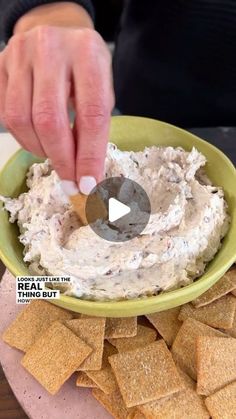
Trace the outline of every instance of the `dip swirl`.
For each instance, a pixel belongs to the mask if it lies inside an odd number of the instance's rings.
[[[109,242],[96,235],[90,226],[82,226],[62,190],[59,178],[48,160],[41,164],[34,164],[30,169],[27,176],[28,192],[21,194],[17,199],[3,198],[6,210],[10,212],[10,222],[17,221],[20,231],[19,241],[24,245],[24,261],[28,263],[32,274],[71,275],[71,285],[66,288],[65,294],[92,300],[111,300],[130,299],[142,296],[156,295],[163,290],[175,289],[190,283],[203,274],[207,263],[212,260],[221,245],[221,241],[227,232],[229,224],[229,217],[227,213],[227,206],[222,189],[213,185],[204,173],[205,157],[194,148],[188,153],[181,148],[163,147],[150,147],[141,152],[121,151],[113,144],[109,144],[105,165],[106,177],[121,176],[134,180],[144,188],[150,200],[152,211],[149,222],[142,234],[127,242]]]

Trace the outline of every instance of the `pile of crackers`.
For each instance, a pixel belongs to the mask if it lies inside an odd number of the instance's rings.
[[[236,269],[232,268],[211,289],[191,303],[162,312],[139,317],[121,318],[98,318],[70,312],[42,300],[36,300],[23,309],[4,333],[3,338],[8,344],[24,352],[21,363],[32,376],[52,395],[56,394],[67,379],[75,373],[79,393],[81,387],[88,387],[92,389],[92,394],[114,418],[119,419],[181,419],[185,418],[192,419],[229,419],[236,418]]]

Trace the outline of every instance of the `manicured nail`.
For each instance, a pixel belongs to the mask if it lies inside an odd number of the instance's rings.
[[[97,183],[95,178],[91,176],[82,176],[79,183],[79,188],[80,192],[86,195],[90,195],[89,194],[96,185]]]
[[[77,186],[75,182],[73,181],[66,180],[62,180],[61,182],[61,186],[64,192],[67,196],[71,196],[77,194],[79,191]]]

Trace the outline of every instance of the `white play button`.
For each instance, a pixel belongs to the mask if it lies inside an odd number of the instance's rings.
[[[108,214],[109,222],[114,222],[126,215],[130,213],[130,207],[126,205],[114,198],[110,198],[108,202]]]
[[[148,196],[143,188],[136,182],[123,176],[105,178],[102,182],[98,183],[88,196],[85,209],[86,217],[88,224],[95,233],[102,238],[108,241],[117,242],[125,242],[139,236],[148,224],[151,212],[151,205]]]

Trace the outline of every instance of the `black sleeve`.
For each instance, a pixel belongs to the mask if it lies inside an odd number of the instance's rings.
[[[93,0],[93,3],[95,11],[95,28],[102,36],[106,41],[111,42],[115,40],[116,34],[119,29],[119,25],[121,16],[124,6],[124,0]]]
[[[64,0],[6,0],[0,0],[0,32],[1,40],[7,41],[12,35],[13,29],[15,24],[19,18],[33,8],[41,5],[48,4],[61,1],[66,1]],[[94,21],[94,9],[93,4],[91,0],[72,0],[73,2],[78,4],[84,7],[93,19]]]

